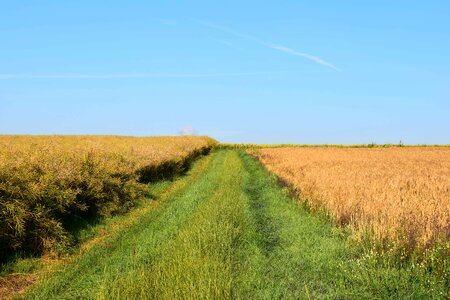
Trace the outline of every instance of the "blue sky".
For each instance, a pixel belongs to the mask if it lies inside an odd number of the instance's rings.
[[[397,143],[450,143],[450,5],[449,1],[188,1],[44,1],[3,1],[0,5],[0,134],[105,134],[128,135],[175,135],[181,132],[208,135],[225,142],[285,143]]]

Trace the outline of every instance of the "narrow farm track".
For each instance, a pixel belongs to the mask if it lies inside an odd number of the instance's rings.
[[[174,183],[178,188],[174,189],[160,205],[140,216],[138,220],[92,247],[87,252],[44,279],[23,297],[30,299],[314,299],[318,298],[343,299],[428,298],[434,296],[427,287],[416,284],[409,273],[387,266],[369,265],[347,246],[345,234],[320,216],[314,216],[290,199],[285,191],[278,187],[275,179],[266,172],[255,159],[240,151],[220,150],[196,165],[187,176]]]

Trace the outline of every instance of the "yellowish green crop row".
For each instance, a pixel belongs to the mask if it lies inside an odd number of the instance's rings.
[[[39,252],[52,251],[59,247],[64,247],[72,242],[67,227],[81,219],[97,218],[127,211],[147,192],[147,183],[185,171],[194,158],[209,151],[217,142],[207,137],[130,137],[108,136],[0,136],[0,261],[10,254],[18,251]]]

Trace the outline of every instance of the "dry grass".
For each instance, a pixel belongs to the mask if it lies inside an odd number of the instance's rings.
[[[27,287],[31,285],[35,282],[37,278],[34,274],[11,274],[4,278],[0,278],[0,299],[11,299],[16,296],[22,293]]]
[[[361,238],[369,235],[379,241],[411,248],[425,248],[440,240],[448,240],[450,236],[450,147],[395,147],[393,148],[293,148],[252,150],[252,154],[256,155],[269,170],[294,187],[313,209],[325,209],[332,219],[341,224],[350,224],[354,229],[355,236]]]
[[[206,137],[145,137],[141,138],[109,136],[0,136],[0,261],[9,253],[19,250],[38,252],[53,250],[58,247],[64,247],[72,242],[67,232],[67,225],[73,224],[77,219],[103,217],[128,210],[147,190],[145,183],[184,171],[194,157],[210,148],[216,142]]]

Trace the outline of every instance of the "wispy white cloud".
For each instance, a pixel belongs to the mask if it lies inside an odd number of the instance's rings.
[[[319,64],[333,69],[337,71],[341,71],[341,70],[332,64],[326,61],[319,57],[306,53],[297,51],[293,49],[284,46],[276,45],[267,45],[271,48],[283,52],[297,56],[303,57]]]
[[[198,135],[198,131],[194,128],[190,126],[186,126],[188,127],[181,128],[178,133],[182,136],[193,136]]]
[[[229,28],[219,25],[202,20],[196,19],[192,20],[201,25],[227,33],[241,38],[253,41],[260,44],[267,45],[263,41],[258,38],[255,37],[250,35],[235,31]]]
[[[303,52],[298,51],[291,48],[266,42],[254,36],[235,31],[223,26],[208,22],[202,20],[194,19],[194,21],[201,25],[211,28],[245,39],[252,41],[266,47],[282,52],[296,56],[302,57],[309,60],[321,65],[332,69],[336,71],[342,71],[334,65],[317,56]]]
[[[0,80],[34,79],[117,79],[162,78],[202,78],[225,77],[238,77],[245,76],[264,75],[268,75],[273,72],[247,72],[225,73],[115,73],[93,74],[67,73],[45,74],[0,74]]]

